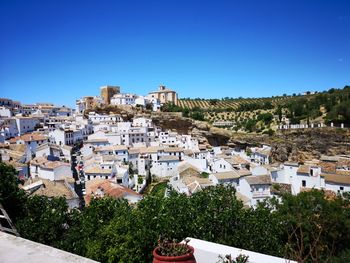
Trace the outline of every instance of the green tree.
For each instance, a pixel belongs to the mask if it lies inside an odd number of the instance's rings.
[[[204,114],[200,111],[193,111],[190,116],[192,118],[195,120],[203,121],[204,119]]]
[[[281,204],[277,206],[277,212],[281,218],[282,227],[285,228],[286,255],[300,262],[324,262],[337,255],[349,247],[350,237],[350,213],[349,202],[339,197],[333,199],[327,199],[323,191],[313,190],[308,192],[303,192],[295,196],[289,195],[285,195]]]
[[[68,207],[65,198],[62,197],[58,198],[49,198],[41,196],[33,196],[29,197],[25,205],[25,216],[18,220],[16,226],[21,236],[31,240],[52,246],[57,246],[57,242],[62,239],[63,234],[65,230],[68,214]]]
[[[261,113],[263,114],[259,114],[257,118],[258,121],[263,121],[265,124],[266,125],[270,124],[273,118],[273,115],[270,113]]]
[[[246,122],[245,127],[245,128],[248,132],[252,132],[256,130],[256,125],[257,121],[254,119],[250,119]]]
[[[184,108],[182,111],[182,116],[185,117],[189,117],[190,111],[188,108]]]
[[[17,176],[17,173],[14,167],[6,164],[0,161],[0,202],[3,206],[9,215],[12,221],[16,224],[17,219],[23,216],[24,207],[26,200],[26,195],[23,190],[18,188],[18,185],[21,183]]]

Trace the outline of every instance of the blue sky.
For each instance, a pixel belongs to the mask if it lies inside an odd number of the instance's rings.
[[[331,0],[285,1],[254,1],[250,0],[212,1],[171,0],[153,1],[90,1],[62,1],[29,1],[1,0],[0,8],[0,97],[7,97],[27,103],[40,102],[51,102],[73,106],[76,98],[87,95],[97,95],[101,86],[107,84],[121,86],[123,92],[145,94],[163,84],[179,92],[179,97],[194,97],[217,98],[226,97],[257,97],[295,93],[311,90],[321,90],[349,85],[350,69],[350,1]]]

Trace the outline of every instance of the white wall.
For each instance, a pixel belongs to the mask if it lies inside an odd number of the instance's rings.
[[[334,191],[335,193],[339,193],[350,192],[350,185],[343,184],[330,182],[325,182],[325,188],[328,190]],[[342,187],[342,191],[341,189]]]
[[[33,118],[21,117],[15,117],[18,131],[19,131],[19,134],[22,135],[29,132],[36,130],[34,129],[37,124],[39,124],[39,123],[38,119]]]
[[[159,177],[171,177],[177,175],[178,173],[177,167],[179,163],[178,161],[169,161],[165,162],[153,162],[151,170],[151,174],[156,176]]]
[[[231,171],[233,170],[231,164],[226,161],[223,159],[217,159],[216,161],[215,159],[211,165],[212,171],[214,173],[220,172]]]

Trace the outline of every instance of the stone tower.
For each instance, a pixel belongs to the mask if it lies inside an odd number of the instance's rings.
[[[103,99],[106,105],[109,105],[112,97],[116,94],[120,93],[120,87],[118,86],[110,86],[106,85],[108,86],[103,86],[100,88],[101,92],[101,96]]]

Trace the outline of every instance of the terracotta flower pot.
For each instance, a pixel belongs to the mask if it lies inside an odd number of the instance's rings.
[[[196,263],[196,261],[194,255],[194,249],[192,246],[186,245],[189,247],[190,251],[189,253],[179,256],[163,256],[158,254],[158,249],[160,248],[156,247],[153,251],[153,263],[165,263],[169,262],[188,263]]]

